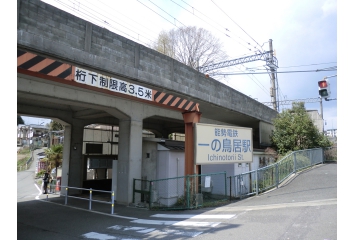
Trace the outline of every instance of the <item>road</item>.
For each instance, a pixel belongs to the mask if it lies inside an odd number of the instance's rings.
[[[312,240],[331,240],[338,239],[337,234],[337,164],[330,164],[320,165],[300,173],[279,188],[260,195],[241,200],[221,207],[182,211],[152,211],[125,206],[115,205],[114,214],[110,214],[110,206],[105,206],[105,210],[101,205],[94,204],[92,209],[88,211],[88,202],[69,200],[68,205],[64,205],[62,197],[38,195],[38,191],[29,177],[18,175],[19,181],[18,186],[23,192],[17,203],[17,239],[69,239],[117,239],[121,240],[154,239],[199,239],[208,240],[221,239],[225,240],[232,239],[240,240],[244,239],[279,240],[289,239]],[[24,182],[31,181],[32,185]]]

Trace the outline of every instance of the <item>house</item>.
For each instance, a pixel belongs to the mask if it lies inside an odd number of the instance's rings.
[[[323,121],[322,117],[317,110],[307,110],[307,113],[315,126],[316,126],[320,133],[323,133],[324,129],[324,119]]]
[[[41,147],[46,146],[49,138],[48,133],[49,129],[46,126],[34,124],[27,125],[21,124],[20,123],[17,127],[17,146],[24,146],[31,147],[29,146]]]

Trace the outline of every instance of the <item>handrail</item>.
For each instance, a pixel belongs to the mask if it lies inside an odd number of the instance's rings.
[[[111,214],[114,214],[114,191],[110,191],[100,190],[89,188],[90,189],[84,188],[73,187],[65,186],[61,186],[61,188],[65,188],[66,192],[65,193],[65,205],[67,205],[68,198],[74,198],[78,199],[87,200],[89,201],[89,210],[91,210],[92,202],[96,202],[108,204],[111,204]],[[111,201],[105,201],[97,200],[93,200],[92,195],[93,190],[95,192],[100,192],[111,193]],[[89,199],[75,196],[72,196],[68,195],[68,191],[69,189],[84,190],[89,191]]]

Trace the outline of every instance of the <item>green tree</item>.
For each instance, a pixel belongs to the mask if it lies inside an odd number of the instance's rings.
[[[24,124],[24,121],[21,116],[17,115],[17,125],[22,124]]]
[[[45,152],[46,157],[41,160],[44,161],[47,163],[47,171],[51,171],[54,168],[56,168],[56,172],[57,172],[57,168],[61,166],[62,162],[63,154],[63,145],[61,144],[56,144],[58,145],[53,145],[49,148],[44,150]]]
[[[292,103],[292,109],[283,110],[283,112],[278,114],[274,120],[274,124],[275,130],[272,132],[271,139],[273,145],[276,149],[279,154],[287,153],[289,151],[293,151],[313,148],[320,147],[328,147],[332,145],[332,144],[326,136],[319,132],[307,113],[303,101],[298,103]]]
[[[63,130],[64,128],[64,126],[58,122],[52,120],[49,125],[50,132],[51,131],[56,131]]]

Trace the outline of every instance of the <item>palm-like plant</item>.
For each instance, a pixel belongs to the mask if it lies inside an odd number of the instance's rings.
[[[63,146],[62,144],[58,144],[56,145],[52,145],[50,148],[46,149],[45,150],[46,157],[41,160],[45,161],[47,164],[47,171],[51,172],[50,171],[54,168],[55,168],[57,173],[57,168],[62,165],[63,151]]]

